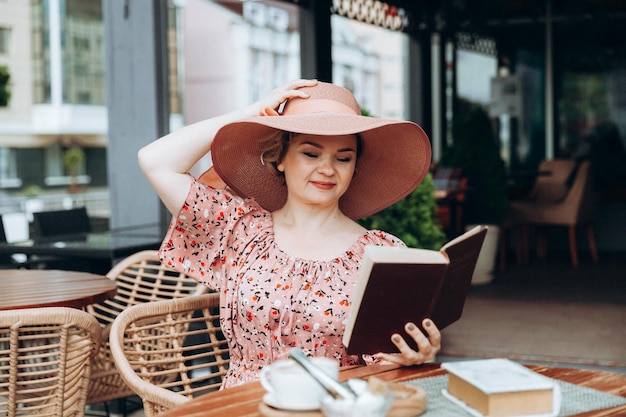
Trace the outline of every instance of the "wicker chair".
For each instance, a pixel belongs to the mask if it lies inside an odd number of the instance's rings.
[[[86,312],[77,309],[61,307],[40,308],[0,311],[0,416],[30,415],[55,417],[62,416],[84,416],[90,372],[90,362],[100,346],[101,327],[96,319]]]
[[[164,411],[186,402],[192,397],[219,389],[223,377],[227,371],[229,360],[228,346],[221,332],[219,317],[219,293],[210,293],[204,295],[173,300],[169,300],[134,306],[121,313],[113,323],[110,336],[111,352],[116,363],[117,368],[129,387],[142,398],[145,416],[149,417],[156,416]]]
[[[178,298],[206,293],[207,288],[185,275],[174,271],[161,264],[157,251],[150,250],[139,252],[124,259],[108,272],[107,276],[117,282],[117,295],[113,298],[101,303],[88,306],[87,311],[97,318],[103,328],[102,338],[103,342],[99,353],[92,363],[92,374],[87,403],[91,405],[126,398],[135,394],[124,382],[117,371],[111,355],[108,338],[111,325],[116,317],[127,308],[134,305],[161,300]]]

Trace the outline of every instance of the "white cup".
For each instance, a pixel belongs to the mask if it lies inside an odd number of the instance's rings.
[[[271,405],[279,408],[295,410],[312,410],[320,408],[321,401],[327,394],[324,388],[300,365],[292,359],[284,359],[262,368],[260,375],[260,381],[270,397]],[[309,359],[329,376],[337,379],[339,371],[339,362],[333,359],[324,357],[314,357]]]

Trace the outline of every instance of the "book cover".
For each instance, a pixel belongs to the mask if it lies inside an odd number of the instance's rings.
[[[425,249],[373,246],[366,247],[360,268],[358,281],[352,296],[351,307],[343,338],[343,342],[349,354],[374,354],[380,352],[398,352],[391,340],[391,335],[395,333],[405,334],[404,325],[409,321],[419,325],[425,317],[431,317],[437,326],[442,329],[460,318],[478,256],[487,230],[487,226],[477,226],[449,242],[438,251]],[[407,342],[411,343],[413,339],[406,338]]]

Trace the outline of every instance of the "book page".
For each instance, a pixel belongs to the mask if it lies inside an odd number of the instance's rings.
[[[460,235],[446,243],[440,250],[444,252],[449,248],[466,239],[479,233],[488,227],[484,225],[478,225],[473,228]]]
[[[385,246],[365,245],[363,263],[367,259],[374,263],[448,263],[447,256],[438,251],[416,248]]]

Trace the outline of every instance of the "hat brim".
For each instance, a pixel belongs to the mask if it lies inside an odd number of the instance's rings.
[[[275,134],[277,130],[327,136],[353,134],[359,133],[362,140],[362,152],[357,162],[357,173],[339,203],[340,208],[345,215],[353,219],[361,219],[388,207],[406,196],[416,188],[428,172],[431,160],[431,148],[429,139],[422,129],[415,123],[404,121],[334,113],[313,113],[309,114],[254,117],[225,125],[216,133],[211,151],[214,167],[219,176],[239,195],[254,198],[261,206],[270,211],[279,210],[287,201],[287,190],[283,180],[270,173],[260,162],[265,140]]]

